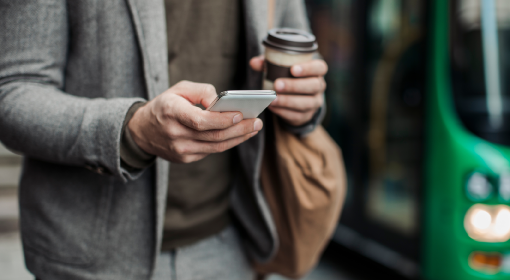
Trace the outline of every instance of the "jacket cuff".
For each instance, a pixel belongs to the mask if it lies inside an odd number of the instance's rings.
[[[319,108],[310,121],[302,125],[298,126],[294,126],[289,124],[280,118],[278,118],[280,124],[282,128],[298,136],[299,137],[304,137],[308,134],[315,130],[316,127],[321,124],[321,123],[324,118],[326,109],[323,105],[321,108]]]
[[[156,156],[147,153],[140,148],[136,143],[132,137],[127,125],[135,113],[138,109],[146,104],[146,102],[137,102],[131,106],[126,115],[123,125],[122,134],[120,144],[120,150],[121,166],[127,170],[135,172],[148,167],[154,163]]]

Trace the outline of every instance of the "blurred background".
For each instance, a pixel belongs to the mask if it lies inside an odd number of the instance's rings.
[[[0,144],[0,273],[0,279],[7,280],[18,280],[33,279],[26,270],[23,261],[23,257],[21,249],[21,244],[18,231],[18,212],[17,189],[18,182],[21,169],[21,157],[10,152],[6,148]]]
[[[326,95],[328,112],[323,125],[342,148],[348,175],[349,189],[345,207],[333,238],[317,268],[305,279],[371,279],[385,277],[389,279],[510,279],[510,98],[510,80],[506,76],[510,71],[510,0],[306,0],[309,17],[321,53],[329,66]],[[17,225],[17,181],[20,171],[21,159],[0,146],[0,272],[0,279],[32,279],[24,269]],[[284,279],[274,276],[271,280]]]

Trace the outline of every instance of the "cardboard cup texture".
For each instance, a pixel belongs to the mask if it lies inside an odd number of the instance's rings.
[[[266,47],[265,52],[264,78],[263,83],[263,89],[268,90],[274,90],[274,82],[277,78],[292,77],[290,69],[293,65],[299,64],[313,59],[313,55],[317,48],[317,44],[315,38],[312,34],[301,30],[286,28],[276,29],[269,30],[267,37],[266,37],[263,42]]]

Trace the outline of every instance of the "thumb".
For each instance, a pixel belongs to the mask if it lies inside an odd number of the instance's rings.
[[[206,108],[212,103],[217,96],[216,88],[213,85],[204,83],[196,83],[188,81],[181,81],[174,86],[175,94],[179,95],[186,99],[191,103],[195,105],[199,104]]]
[[[263,55],[259,55],[261,56],[254,57],[251,59],[249,63],[251,68],[256,71],[260,72],[263,71],[264,63],[264,57]]]

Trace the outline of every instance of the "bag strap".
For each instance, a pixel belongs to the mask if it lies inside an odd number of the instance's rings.
[[[267,24],[268,30],[272,29],[273,28],[274,20],[274,11],[275,1],[273,0],[268,0],[268,13]]]

